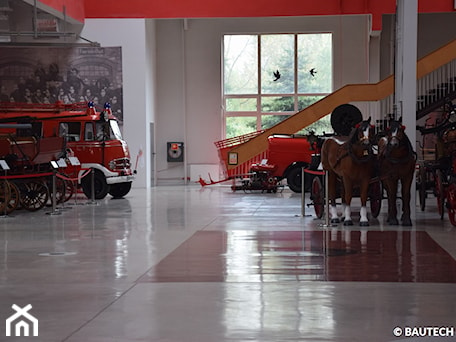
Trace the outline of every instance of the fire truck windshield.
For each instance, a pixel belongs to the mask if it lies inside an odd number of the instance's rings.
[[[117,123],[117,121],[113,120],[109,120],[109,123],[99,122],[96,123],[97,139],[98,140],[100,141],[105,140],[122,140],[122,137],[120,129]]]
[[[113,120],[110,120],[109,123],[110,123],[111,131],[111,138],[114,139],[118,140],[122,140],[122,135],[119,127],[117,121]]]

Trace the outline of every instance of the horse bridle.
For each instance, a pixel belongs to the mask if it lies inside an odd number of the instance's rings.
[[[365,133],[367,132],[371,129],[371,125],[369,124],[368,123],[366,128],[362,129],[363,135],[357,140],[355,142],[351,140],[350,141],[347,148],[348,152],[348,156],[349,154],[353,160],[358,163],[364,163],[370,161],[374,155],[372,147],[371,140],[369,134]],[[352,146],[356,144],[358,144],[362,146],[363,156],[359,157],[353,153]],[[358,129],[361,127],[357,127]]]
[[[397,164],[401,163],[405,163],[412,157],[416,159],[416,152],[414,152],[410,142],[407,138],[404,132],[404,139],[401,139],[396,136],[393,136],[389,134],[387,136],[387,141],[385,154],[385,159],[386,159],[392,163]],[[391,156],[391,154],[392,150],[397,148],[403,146],[407,147],[407,151],[408,153],[402,158],[395,158]],[[396,139],[398,142],[398,144],[393,146],[391,143],[392,139]],[[397,131],[400,128],[396,128]]]
[[[369,136],[362,134],[364,135],[354,142],[353,142],[351,138],[348,142],[343,145],[347,152],[340,156],[337,160],[335,166],[345,157],[349,156],[357,163],[365,163],[371,160],[374,155],[372,147]],[[360,144],[363,148],[363,156],[361,157],[356,156],[353,152],[352,147],[355,144]],[[367,129],[370,129],[370,125],[369,125]],[[368,140],[368,143],[363,143]],[[359,127],[356,128],[359,129]]]

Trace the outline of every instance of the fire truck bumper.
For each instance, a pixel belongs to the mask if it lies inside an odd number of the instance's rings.
[[[108,177],[106,178],[107,184],[113,184],[122,183],[131,182],[136,178],[132,175],[129,175],[125,176],[120,176]]]

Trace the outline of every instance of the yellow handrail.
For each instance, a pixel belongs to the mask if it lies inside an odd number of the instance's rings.
[[[394,90],[394,76],[392,75],[379,82],[374,84],[352,84],[346,85],[306,108],[298,112],[260,134],[248,141],[231,149],[228,153],[237,153],[238,164],[234,165],[227,165],[227,169],[232,169],[256,156],[268,148],[268,137],[273,134],[277,133],[288,134],[293,134],[306,127],[330,113],[338,106],[345,103],[368,101],[378,101],[392,94]],[[417,77],[418,79],[428,74],[456,58],[456,41],[455,39],[442,47],[420,59],[417,63]]]

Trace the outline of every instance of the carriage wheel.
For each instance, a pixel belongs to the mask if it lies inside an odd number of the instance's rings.
[[[419,164],[418,175],[417,180],[417,184],[419,196],[419,200],[421,212],[425,210],[425,204],[427,192],[426,186],[427,186],[426,168],[425,168],[424,164]]]
[[[10,199],[10,191],[9,182],[3,181],[1,181],[0,188],[1,189],[0,196],[0,215],[2,215],[5,213],[5,209],[7,209],[7,205]]]
[[[57,177],[56,180],[56,191],[57,189],[56,195],[57,203],[59,204],[65,202],[66,202],[71,199],[75,191],[75,187],[72,181],[70,181]],[[51,200],[52,202],[52,198],[51,196]]]
[[[371,211],[371,215],[375,218],[377,218],[380,212],[381,208],[381,203],[383,195],[382,194],[382,186],[381,182],[378,180],[369,184],[369,195]]]
[[[20,193],[18,187],[12,182],[8,182],[8,183],[10,190],[10,197],[8,202],[7,213],[11,213],[12,212],[18,207],[20,200]]]
[[[40,209],[44,207],[47,202],[49,198],[48,188],[44,181],[33,180],[35,181],[30,181],[24,184],[24,191],[21,190],[21,205],[27,210],[31,211],[35,211]]]
[[[456,185],[452,183],[448,188],[447,191],[447,204],[449,220],[453,226],[456,226]]]
[[[324,213],[324,190],[321,181],[319,177],[315,177],[312,182],[311,193],[311,199],[313,203],[316,216],[320,219],[323,217]]]
[[[443,182],[443,176],[442,171],[438,169],[437,171],[436,169],[435,184],[435,195],[437,199],[437,203],[438,211],[439,214],[441,219],[443,219],[444,213],[444,206],[445,198]]]

